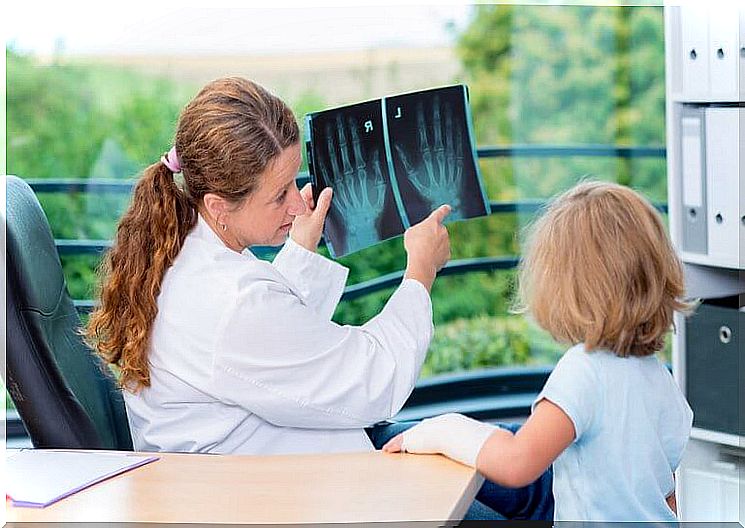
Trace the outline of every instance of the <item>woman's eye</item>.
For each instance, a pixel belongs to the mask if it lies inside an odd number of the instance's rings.
[[[285,190],[277,197],[276,201],[279,203],[281,203],[285,198],[287,194],[287,190]]]

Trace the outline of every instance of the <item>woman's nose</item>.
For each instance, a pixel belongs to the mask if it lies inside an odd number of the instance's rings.
[[[291,198],[290,205],[288,209],[288,214],[294,216],[300,216],[305,214],[307,210],[306,204],[301,195],[299,190],[296,185],[295,185],[291,191]]]

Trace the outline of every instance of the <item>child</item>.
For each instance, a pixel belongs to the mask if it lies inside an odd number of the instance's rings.
[[[489,480],[512,488],[527,485],[554,463],[555,520],[600,521],[675,521],[674,474],[688,440],[693,414],[669,372],[653,354],[664,346],[664,336],[671,326],[674,311],[688,312],[692,306],[680,300],[684,292],[682,268],[655,209],[643,198],[628,187],[602,182],[583,182],[557,198],[535,226],[520,268],[520,298],[525,310],[557,340],[572,345],[557,364],[533,406],[531,416],[516,434],[457,414],[448,414],[427,420],[389,441],[383,448],[386,452],[439,453],[476,468]]]

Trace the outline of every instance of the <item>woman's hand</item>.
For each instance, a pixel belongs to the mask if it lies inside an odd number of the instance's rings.
[[[404,277],[419,280],[429,291],[437,273],[450,258],[450,247],[448,231],[442,224],[443,221],[451,211],[450,205],[442,205],[431,213],[426,219],[406,230],[404,237],[404,246],[407,252],[407,267]]]
[[[331,202],[332,194],[332,189],[329,187],[325,188],[320,194],[317,206],[314,202],[311,183],[307,183],[300,192],[301,196],[307,205],[306,214],[295,217],[290,233],[290,237],[298,244],[310,251],[315,252],[319,243],[323,229],[324,222]]]

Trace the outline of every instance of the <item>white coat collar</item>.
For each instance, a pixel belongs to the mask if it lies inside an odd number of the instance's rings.
[[[286,277],[269,262],[258,258],[251,252],[249,248],[245,248],[240,254],[253,262],[260,265],[264,271],[269,273],[275,280],[283,284],[306,305],[307,299],[296,285]],[[200,213],[198,216],[197,224],[190,235],[197,239],[202,240],[219,251],[224,251],[237,256],[238,254],[228,247],[224,243],[212,229]]]
[[[193,236],[210,244],[210,245],[217,246],[221,249],[232,252],[234,251],[225,245],[225,244],[213,230],[199,212],[197,223],[193,231]],[[247,248],[240,253],[243,255],[252,259],[258,260],[258,258]]]

